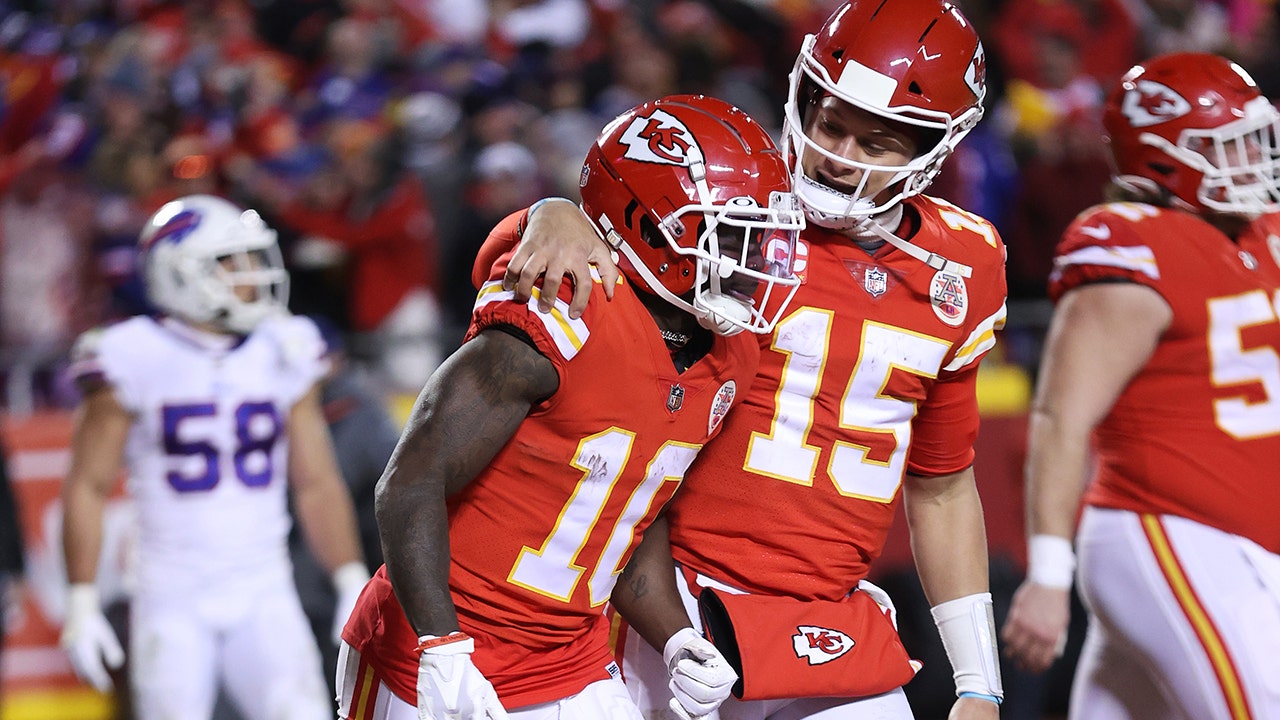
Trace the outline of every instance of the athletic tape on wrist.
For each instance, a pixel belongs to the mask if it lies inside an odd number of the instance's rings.
[[[999,666],[991,593],[985,592],[950,600],[930,609],[952,667],[957,693],[971,692],[1003,698],[1003,689]]]
[[[419,642],[415,650],[421,654],[445,655],[470,654],[474,652],[474,640],[467,634],[458,631],[445,636],[424,635],[419,637]]]
[[[1068,539],[1052,535],[1038,534],[1032,536],[1028,542],[1028,579],[1037,584],[1052,588],[1067,589],[1071,587],[1076,565],[1076,559],[1071,543]]]
[[[1002,698],[987,694],[967,691],[958,694],[958,698],[970,698],[979,699],[995,703],[997,705],[1002,704]]]

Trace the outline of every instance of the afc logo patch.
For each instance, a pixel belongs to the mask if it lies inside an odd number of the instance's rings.
[[[797,657],[807,660],[810,666],[823,664],[839,658],[851,650],[857,643],[846,634],[838,630],[823,627],[802,625],[797,627],[797,633],[792,636],[794,650]]]
[[[968,297],[965,283],[962,277],[939,271],[934,276],[931,283],[930,294],[932,308],[939,319],[949,326],[956,327],[962,324],[967,314]]]

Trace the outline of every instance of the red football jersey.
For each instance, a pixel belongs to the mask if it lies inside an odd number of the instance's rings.
[[[1235,242],[1195,215],[1138,204],[1126,203],[1097,206],[1081,214],[1063,235],[1049,289],[1055,301],[1071,289],[1090,282],[1123,280],[1142,284],[1157,291],[1173,311],[1172,321],[1145,367],[1130,381],[1094,434],[1100,467],[1084,499],[1090,504],[1144,513],[1173,514],[1249,538],[1273,552],[1280,552],[1280,527],[1275,518],[1280,499],[1277,465],[1280,460],[1280,216],[1263,216]]]
[[[567,286],[550,314],[536,312],[536,299],[521,304],[499,286],[505,263],[500,261],[479,293],[468,337],[499,323],[522,329],[554,364],[560,376],[559,391],[535,408],[481,476],[448,500],[451,553],[450,585],[462,630],[476,638],[475,666],[492,682],[505,707],[516,708],[566,697],[617,671],[608,642],[609,626],[601,611],[642,533],[674,493],[699,448],[719,432],[726,411],[742,397],[755,375],[759,353],[757,339],[749,334],[716,338],[711,352],[682,374],[677,372],[652,317],[629,285],[620,283],[611,302],[605,298],[597,277],[591,301],[582,319],[569,319]],[[383,568],[367,588],[344,634],[403,700],[416,702],[417,640],[394,596]]]
[[[912,243],[973,268],[969,278],[939,272],[888,244],[869,254],[842,236],[811,228],[803,232],[796,270],[803,280],[787,314],[771,336],[763,336],[760,372],[752,390],[690,470],[684,488],[669,509],[674,556],[686,566],[742,589],[767,594],[834,600],[844,596],[867,574],[869,564],[880,554],[897,507],[904,474],[938,475],[960,471],[971,465],[978,424],[975,378],[979,361],[992,346],[1005,317],[1004,247],[994,228],[982,219],[936,199],[919,196],[907,200],[907,221],[915,227]]]

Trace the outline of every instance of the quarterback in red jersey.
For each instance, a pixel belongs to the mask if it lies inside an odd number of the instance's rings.
[[[1060,243],[1049,290],[1056,303],[1033,411],[1026,478],[1031,564],[1003,631],[1009,652],[1029,668],[1040,671],[1052,664],[1067,626],[1076,550],[1080,553],[1079,588],[1091,618],[1072,693],[1072,718],[1280,718],[1275,658],[1280,656],[1280,490],[1276,466],[1280,446],[1280,115],[1242,68],[1222,57],[1197,53],[1155,57],[1131,69],[1111,93],[1103,116],[1115,169],[1112,203],[1088,209],[1069,227]],[[1098,467],[1086,489],[1091,434]],[[1072,549],[1077,506],[1085,503]]]
[[[743,113],[720,101],[700,96],[672,96],[636,107],[609,123],[589,152],[582,173],[582,208],[619,255],[624,272],[610,303],[601,299],[579,318],[569,318],[566,298],[555,298],[548,313],[500,288],[505,264],[499,261],[479,292],[466,341],[425,387],[378,488],[378,515],[387,561],[367,587],[345,629],[339,681],[340,717],[385,720],[483,718],[638,720],[641,716],[618,677],[603,608],[623,567],[677,488],[699,449],[721,430],[725,416],[749,388],[759,360],[757,334],[771,330],[797,283],[790,269],[804,215],[795,207],[785,160],[766,132]],[[675,713],[706,715],[728,694],[736,675],[711,644],[689,631],[669,643],[676,647],[670,682],[681,688]],[[509,216],[494,232],[519,235],[526,215]]]
[[[932,0],[846,2],[805,42],[792,75],[786,134],[796,193],[810,221],[798,247],[795,268],[802,285],[773,334],[762,337],[758,378],[717,439],[693,465],[669,512],[671,554],[638,551],[612,600],[644,638],[660,637],[664,623],[702,616],[710,635],[743,677],[719,711],[721,719],[912,717],[901,686],[915,672],[891,624],[889,599],[864,580],[901,502],[910,525],[916,563],[955,672],[958,697],[951,718],[996,718],[1002,695],[988,589],[985,531],[971,465],[978,421],[974,376],[1005,317],[1004,248],[994,228],[980,217],[921,194],[955,146],[980,119],[985,90],[983,49],[969,22],[949,3]],[[503,280],[520,295],[558,284],[564,274],[585,278],[589,261],[608,274],[610,264],[580,217],[560,203],[535,213]],[[665,663],[631,632],[624,641],[624,677],[642,709],[660,708],[669,699]],[[652,600],[670,595],[649,592],[663,580],[676,583],[686,607],[660,608]],[[478,264],[511,246],[494,240]]]

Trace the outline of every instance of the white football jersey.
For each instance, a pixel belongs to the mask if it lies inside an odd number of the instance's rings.
[[[136,503],[139,523],[138,584],[140,591],[180,594],[238,594],[266,575],[289,571],[286,538],[291,524],[287,509],[287,422],[292,406],[319,380],[327,368],[324,345],[314,324],[304,317],[281,317],[264,321],[244,339],[207,335],[174,320],[137,317],[82,336],[72,371],[78,378],[98,374],[113,388],[118,401],[135,417],[125,451],[128,470],[127,490]]]

